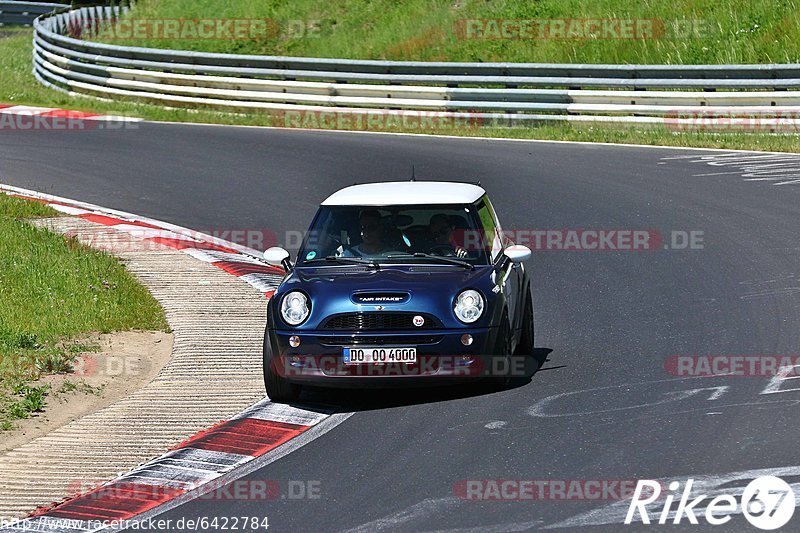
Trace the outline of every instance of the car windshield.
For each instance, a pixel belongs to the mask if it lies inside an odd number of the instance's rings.
[[[455,259],[474,265],[487,263],[487,251],[492,247],[485,244],[484,233],[477,211],[473,206],[433,205],[377,207],[365,206],[322,206],[306,236],[298,256],[299,264],[334,262],[333,258],[357,258],[371,260],[382,263],[437,262],[437,258]]]

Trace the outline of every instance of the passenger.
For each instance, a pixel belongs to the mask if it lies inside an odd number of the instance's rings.
[[[438,255],[447,256],[454,256],[459,258],[463,258],[467,257],[467,251],[457,243],[454,237],[454,228],[448,216],[440,213],[432,216],[429,222],[429,228],[433,241],[431,252]]]

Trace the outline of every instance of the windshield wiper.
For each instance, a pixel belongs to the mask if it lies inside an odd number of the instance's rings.
[[[332,256],[328,256],[323,258],[314,259],[308,262],[328,261],[335,262],[350,264],[355,264],[369,266],[374,268],[379,271],[380,265],[377,261],[373,259],[371,260],[362,258],[354,257]]]
[[[471,263],[457,259],[425,253],[417,252],[416,253],[410,254],[389,255],[386,259],[393,259],[410,258],[408,257],[429,259],[443,263],[452,264],[464,267],[473,270],[475,267]]]

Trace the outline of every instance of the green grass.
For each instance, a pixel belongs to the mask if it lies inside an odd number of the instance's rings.
[[[32,73],[32,29],[20,29],[13,31],[9,30],[7,37],[0,37],[0,103],[5,104],[45,106],[103,113],[110,113],[156,120],[181,120],[192,113],[185,110],[172,111],[149,105],[138,103],[116,102],[106,102],[86,97],[73,97],[61,92],[45,87],[37,82]],[[231,121],[235,124],[235,117],[231,117]]]
[[[108,332],[128,330],[168,330],[161,307],[148,291],[129,274],[118,259],[83,246],[76,241],[27,224],[22,219],[58,215],[46,205],[0,194],[0,319],[0,429],[13,427],[12,421],[44,409],[50,387],[33,383],[45,375],[71,372],[73,360],[77,354],[94,348],[76,340],[92,332]]]
[[[30,60],[32,50],[30,30],[21,30],[14,36],[0,39],[0,103],[48,106],[132,116],[151,120],[238,125],[265,126],[282,125],[266,113],[235,114],[203,109],[165,109],[158,106],[124,101],[109,102],[83,97],[71,96],[40,86],[31,73]],[[564,140],[679,146],[800,152],[800,144],[794,135],[718,133],[687,133],[670,131],[663,127],[642,128],[625,126],[551,124],[537,126],[508,128],[478,127],[458,130],[442,128],[430,130],[391,128],[387,131],[470,136],[503,137],[526,139]]]
[[[139,0],[131,16],[146,19],[206,18],[273,19],[281,31],[259,32],[265,37],[251,40],[169,39],[157,38],[115,41],[119,44],[222,52],[372,59],[594,63],[689,63],[702,64],[792,62],[800,61],[800,4],[793,0],[651,0],[636,2],[620,0],[337,0],[327,2],[308,0]],[[646,39],[465,39],[457,27],[464,19],[654,19],[663,22],[663,36]],[[290,21],[301,21],[312,29],[289,29]]]

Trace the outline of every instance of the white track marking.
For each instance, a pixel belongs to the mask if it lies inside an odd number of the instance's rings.
[[[38,115],[49,112],[57,110],[59,108],[50,108],[30,106],[14,106],[6,108],[1,108],[0,113],[4,114],[27,115]]]
[[[171,239],[195,243],[202,242],[197,239],[187,236],[175,233],[169,230],[149,228],[133,224],[116,224],[107,227],[120,231],[125,232],[137,239],[153,239],[157,238],[164,239]]]
[[[201,469],[222,474],[229,471],[251,460],[251,456],[225,452],[205,450],[193,448],[183,448],[171,451],[163,455],[162,457],[151,462],[154,465],[168,465],[178,468]]]
[[[0,108],[0,114],[20,115],[29,116],[37,116],[54,111],[63,112],[63,116],[57,119],[69,118],[73,120],[81,120],[105,122],[134,123],[142,122],[144,119],[131,117],[115,115],[94,115],[88,112],[61,109],[57,108],[30,106],[24,106],[20,105],[3,108]]]
[[[777,296],[790,296],[795,294],[800,293],[800,287],[788,287],[779,289],[765,290],[740,296],[740,299],[747,300],[769,297],[769,298]]]
[[[216,250],[196,248],[183,250],[201,261],[212,263],[222,261],[229,261],[241,263],[245,263],[262,266],[266,263],[255,258]]]
[[[265,399],[232,418],[232,419],[245,418],[249,418],[287,423],[298,425],[313,426],[320,422],[329,416],[331,412],[327,412],[320,410],[314,411],[290,405],[282,404],[274,404]]]
[[[261,292],[268,293],[276,290],[280,283],[282,276],[258,273],[252,273],[239,276],[240,279],[246,282]]]
[[[731,168],[731,170],[722,172],[695,173],[693,177],[705,177],[723,175],[738,175],[745,181],[769,181],[776,185],[791,185],[800,184],[800,155],[794,154],[781,154],[769,153],[759,154],[735,152],[720,154],[688,155],[663,157],[661,161],[676,160],[686,160],[692,163],[705,164],[714,167]]]
[[[50,207],[57,211],[65,214],[74,216],[86,214],[90,214],[90,211],[84,209],[67,206],[56,204],[51,204]]]
[[[797,373],[800,368],[800,365],[795,365],[782,367],[770,381],[760,394],[762,395],[783,393],[792,392],[800,392],[800,388],[797,387],[784,389],[782,386],[783,382],[793,380],[800,379],[800,375],[791,375]]]
[[[97,116],[79,117],[84,120],[104,121],[126,123],[143,122],[142,118],[131,117],[116,115],[101,115]]]
[[[792,296],[800,291],[800,277],[793,273],[774,279],[756,280],[738,282],[748,291],[739,297],[743,300],[748,300],[762,298],[770,298],[778,296]]]
[[[212,263],[220,260],[209,252],[211,251],[195,248],[188,248],[182,251],[185,253],[203,262]]]
[[[591,415],[627,411],[655,406],[673,402],[677,402],[696,397],[703,397],[702,392],[711,392],[704,398],[708,401],[713,401],[718,399],[729,390],[729,386],[716,386],[673,391],[665,391],[661,393],[661,397],[645,403],[602,409],[563,413],[552,413],[549,408],[551,404],[563,398],[580,394],[593,393],[617,389],[630,388],[636,386],[649,386],[656,383],[663,383],[671,381],[680,382],[684,379],[661,380],[637,383],[627,383],[590,389],[566,392],[550,396],[538,401],[527,410],[528,414],[535,417],[550,418]],[[701,375],[685,379],[704,379]]]
[[[428,137],[434,139],[445,139],[481,141],[546,144],[579,145],[593,147],[599,147],[649,149],[684,151],[737,153],[746,154],[784,154],[788,152],[778,152],[747,150],[659,145],[561,140],[533,139],[526,139],[498,137],[445,135],[418,133],[388,132],[380,131],[344,130],[307,129],[251,125],[236,125],[193,122],[159,121],[143,121],[150,124],[160,124],[228,128],[244,128],[316,133],[333,134],[339,134],[414,137]]]
[[[694,480],[692,495],[706,494],[710,497],[700,503],[707,504],[714,497],[720,495],[732,495],[740,499],[745,487],[750,480],[763,476],[774,476],[784,478],[789,478],[800,476],[800,465],[783,467],[742,471],[724,474],[699,476],[692,475],[676,476],[654,479],[661,482],[662,486],[666,486],[672,481],[680,481],[682,485],[689,477]],[[606,505],[594,510],[579,514],[566,520],[541,528],[543,529],[572,528],[613,524],[618,526],[620,530],[624,528],[624,521],[631,501],[627,499]],[[665,494],[663,492],[661,497],[647,507],[653,517],[663,506]],[[790,483],[795,493],[800,493],[800,482]],[[739,505],[732,514],[741,514],[741,509]],[[675,514],[674,510],[669,513],[669,519],[673,518]],[[704,507],[697,506],[696,510],[701,511]],[[797,503],[800,507],[800,498]]]
[[[448,515],[456,515],[458,507],[471,504],[452,496],[441,498],[429,498],[421,501],[405,509],[350,529],[344,530],[339,533],[367,533],[387,531],[394,531],[400,528],[416,531],[426,531],[432,533],[456,532],[465,533],[507,533],[523,531],[528,531],[542,524],[542,520],[535,520],[524,522],[513,522],[488,525],[477,525],[472,527],[441,530],[432,530],[424,529],[424,522],[437,514]]]
[[[453,496],[442,498],[429,498],[421,501],[401,511],[396,512],[379,519],[366,523],[351,529],[344,530],[340,533],[364,533],[386,531],[393,531],[404,525],[408,526],[411,522],[423,520],[439,512],[452,510],[465,503]]]
[[[263,455],[249,460],[214,480],[214,483],[204,485],[137,516],[137,520],[141,521],[158,516],[170,510],[201,497],[211,491],[242,478],[270,464],[299,449],[333,429],[355,413],[335,413],[329,416],[298,436]],[[110,528],[104,531],[118,531],[122,528]]]

